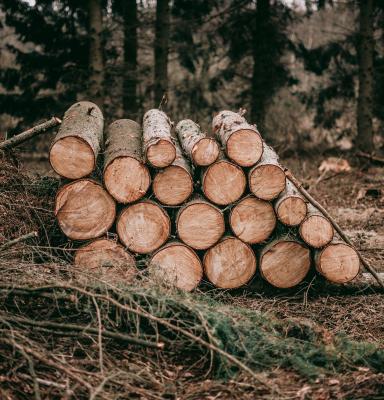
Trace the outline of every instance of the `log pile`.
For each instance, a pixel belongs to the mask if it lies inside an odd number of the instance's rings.
[[[241,287],[254,279],[263,279],[276,288],[290,288],[302,282],[311,270],[332,282],[345,283],[355,278],[359,271],[360,261],[357,252],[337,235],[330,220],[317,208],[310,204],[300,189],[286,173],[273,149],[265,143],[255,125],[248,123],[243,112],[221,111],[212,120],[212,137],[203,132],[197,123],[189,119],[179,121],[175,126],[164,112],[157,109],[150,110],[144,115],[142,127],[136,122],[125,119],[117,120],[104,129],[103,115],[97,106],[89,102],[79,102],[68,109],[50,151],[50,161],[53,169],[64,178],[73,180],[61,187],[56,195],[55,214],[59,225],[70,240],[82,242],[74,257],[74,264],[91,274],[97,273],[106,279],[131,281],[138,271],[136,265],[144,259],[147,273],[152,279],[189,291],[195,289],[204,278],[218,288],[229,289]],[[102,155],[105,161],[101,176],[97,176],[96,165],[97,157]],[[118,239],[112,240],[110,234]]]

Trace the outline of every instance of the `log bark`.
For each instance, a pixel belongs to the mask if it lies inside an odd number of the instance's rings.
[[[146,254],[153,252],[163,245],[167,240],[170,234],[171,225],[169,216],[159,204],[149,200],[144,200],[127,207],[122,211],[117,220],[116,227],[118,235],[122,243],[130,250],[135,253]]]
[[[321,212],[310,204],[308,207],[308,211],[307,215],[300,225],[299,232],[302,239],[310,246],[316,248],[320,248],[325,246],[331,242],[334,236],[334,230],[332,225],[330,221],[325,217],[321,213]]]
[[[282,224],[289,226],[298,226],[303,221],[307,214],[307,204],[304,198],[296,188],[291,181],[287,179],[286,184],[285,190],[280,194],[276,201],[274,206],[277,217]]]
[[[175,141],[176,157],[172,164],[164,169],[159,171],[156,175],[153,182],[153,192],[157,199],[163,204],[173,206],[181,204],[189,198],[193,192],[193,180],[190,166],[183,155],[179,144]]]
[[[201,197],[197,197],[182,207],[178,212],[176,219],[176,227],[179,238],[185,243],[191,247],[198,250],[205,250],[217,243],[224,233],[225,231],[225,223],[223,214],[221,210]]]
[[[256,258],[253,251],[249,245],[234,237],[229,236],[224,238],[217,244],[206,251],[203,261],[205,273],[210,282],[217,287],[226,289],[237,288],[247,283],[253,276],[256,270]]]
[[[260,199],[269,201],[274,199],[279,196],[281,192],[285,189],[286,182],[284,170],[279,163],[279,159],[275,151],[269,146],[263,143],[263,153],[259,163],[249,171],[248,177],[250,190],[254,195]]]
[[[143,120],[143,137],[144,153],[146,158],[151,165],[158,168],[163,168],[172,164],[176,157],[176,151],[173,139],[171,135],[171,122],[167,115],[164,112],[157,109],[152,109],[145,113]]]
[[[211,138],[201,131],[200,126],[190,119],[179,121],[175,129],[176,134],[177,134],[183,150],[194,164],[198,166],[209,166],[217,160],[220,150],[218,144],[214,138]]]
[[[310,251],[304,244],[292,239],[275,239],[265,246],[260,253],[260,270],[262,277],[272,285],[278,288],[290,288],[295,286],[303,280],[309,271],[311,263]]]
[[[254,125],[250,125],[242,115],[242,113],[237,113],[230,111],[221,111],[213,118],[212,125],[213,130],[224,147],[227,155],[234,162],[243,167],[249,167],[257,163],[261,158],[263,150],[263,142],[260,134]]]
[[[202,279],[203,271],[202,264],[199,258],[191,248],[180,242],[174,241],[167,244],[155,252],[149,263],[150,274],[155,281],[170,285],[186,291],[191,291],[196,288]]]
[[[104,122],[102,113],[96,104],[86,101],[73,104],[66,112],[58,133],[53,141],[50,151],[50,162],[53,169],[60,175],[69,179],[78,179],[88,175],[96,168],[96,160],[100,150],[103,139],[103,128]]]
[[[102,186],[93,180],[87,179],[81,179],[65,185],[59,189],[55,201],[55,215],[64,234],[71,239],[76,240],[84,240],[93,239],[103,235],[110,229],[113,224],[116,214],[116,208],[114,200]]]
[[[151,180],[148,169],[144,162],[144,158],[142,154],[142,138],[140,126],[134,121],[126,119],[121,119],[110,124],[107,130],[104,167],[104,182],[107,190],[118,202],[126,204],[136,201],[143,197],[148,190]]]
[[[268,202],[256,198],[252,196],[247,196],[238,202],[231,210],[229,218],[229,223],[233,232],[238,238],[247,243],[252,244],[260,243],[268,239],[268,238],[276,227],[276,216],[272,205]]]

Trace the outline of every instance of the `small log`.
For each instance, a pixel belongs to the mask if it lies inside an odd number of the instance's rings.
[[[83,271],[92,276],[96,276],[100,279],[109,282],[107,283],[131,282],[137,273],[136,265],[134,257],[119,244],[112,240],[106,238],[102,238],[93,241],[90,243],[78,249],[75,254],[74,261],[75,266],[80,267]]]
[[[147,167],[144,163],[144,158],[142,154],[142,136],[140,126],[134,121],[127,119],[121,119],[110,124],[107,130],[105,149],[104,172],[104,180],[105,186],[109,193],[119,202],[124,204],[133,202],[138,200],[144,196],[148,189],[151,181],[150,175]]]
[[[155,281],[160,281],[186,291],[191,291],[197,287],[202,278],[203,272],[201,261],[194,251],[189,247],[182,243],[174,241],[167,244],[163,247],[155,252],[149,263],[150,274]]]
[[[90,179],[81,179],[65,185],[59,189],[56,196],[55,203],[55,215],[61,229],[66,236],[74,240],[87,240],[99,237],[106,233],[112,227],[116,214],[116,208],[114,200],[102,186],[96,182]]]
[[[295,286],[303,280],[309,271],[311,263],[310,250],[304,245],[292,239],[276,239],[265,246],[260,253],[260,270],[262,277],[272,285],[278,288],[290,288]]]
[[[154,202],[149,200],[144,200],[127,207],[122,211],[117,220],[116,227],[118,235],[122,243],[130,250],[135,253],[146,254],[153,252],[165,243],[170,235],[171,223],[168,215],[161,206]]]
[[[89,175],[95,169],[97,157],[99,153],[103,139],[103,128],[104,124],[103,115],[101,111],[96,104],[86,101],[73,104],[66,112],[58,133],[54,139],[51,147],[49,159],[52,167],[59,175],[69,179],[78,179]]]
[[[193,191],[193,180],[190,166],[183,155],[179,144],[175,142],[176,153],[176,157],[172,164],[164,169],[159,171],[155,176],[152,187],[153,188],[153,192],[157,199],[163,204],[173,206],[181,204],[189,198]]]
[[[308,211],[307,215],[300,225],[299,232],[302,239],[310,246],[316,248],[320,248],[325,246],[331,242],[334,236],[334,230],[332,225],[330,221],[320,213],[318,209],[317,209],[310,204],[308,206]]]
[[[247,283],[253,276],[256,270],[256,258],[253,251],[249,245],[236,238],[228,236],[224,238],[217,244],[206,251],[203,261],[205,273],[210,282],[214,284],[216,287],[228,289],[237,288]]]
[[[179,210],[176,220],[176,226],[178,235],[181,240],[192,248],[199,250],[204,250],[214,245],[223,236],[225,229],[225,223],[223,214],[221,210],[202,198],[203,197],[198,197],[188,203]]]
[[[268,239],[275,228],[276,224],[276,216],[272,205],[268,202],[256,198],[252,196],[247,196],[237,203],[231,210],[229,218],[229,223],[233,232],[238,238],[247,243],[252,244],[260,243]]]
[[[285,174],[283,169],[279,163],[279,159],[275,151],[269,146],[263,143],[263,154],[259,163],[249,171],[248,177],[250,190],[254,195],[260,199],[269,201],[274,199],[279,196],[281,192],[285,189],[286,183]]]
[[[277,217],[282,224],[289,226],[297,226],[301,224],[307,214],[307,204],[304,198],[296,188],[291,181],[287,179],[286,184],[285,190],[281,193],[277,199],[274,207],[276,212]]]
[[[209,166],[217,160],[220,150],[218,144],[214,138],[207,137],[207,135],[201,131],[200,126],[190,119],[179,121],[175,129],[176,134],[177,134],[183,150],[194,164],[198,166]]]
[[[263,150],[263,142],[260,134],[254,125],[250,125],[242,115],[243,114],[225,110],[220,112],[213,118],[212,125],[213,131],[217,136],[222,144],[225,148],[227,156],[234,162],[243,167],[249,167],[257,163],[261,158]]]
[[[167,115],[163,111],[156,109],[152,109],[145,113],[143,120],[143,141],[145,157],[152,166],[158,168],[163,168],[172,164],[176,157],[176,151],[173,138],[171,136],[171,122]]]

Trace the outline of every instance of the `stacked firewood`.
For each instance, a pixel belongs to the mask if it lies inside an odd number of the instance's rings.
[[[305,199],[295,185],[288,179],[275,151],[264,142],[255,125],[249,124],[242,112],[221,111],[212,120],[213,136],[205,134],[195,122],[189,119],[178,122],[175,126],[163,111],[156,109],[149,110],[144,116],[142,127],[132,120],[120,119],[110,124],[105,130],[102,112],[94,103],[80,101],[68,109],[50,151],[50,163],[58,174],[71,181],[60,188],[56,197],[55,214],[62,231],[73,241],[88,241],[75,252],[74,264],[91,271],[100,270],[129,281],[137,272],[136,263],[145,257],[149,275],[185,290],[194,290],[204,276],[218,288],[236,288],[248,283],[259,269],[260,276],[272,285],[279,288],[290,288],[303,281],[313,264],[319,273],[331,282],[344,283],[354,279],[359,271],[359,257],[355,250],[336,235],[332,223],[317,209]],[[97,160],[100,155],[103,160],[102,173],[97,176]],[[115,233],[118,240],[111,239],[110,232]]]

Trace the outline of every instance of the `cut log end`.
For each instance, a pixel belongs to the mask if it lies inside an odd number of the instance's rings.
[[[323,275],[328,280],[335,283],[346,283],[351,281],[358,275],[360,268],[360,263],[358,253],[350,246],[343,243],[332,243],[320,252],[316,260],[316,267],[319,273]]]
[[[275,243],[263,251],[260,258],[260,271],[264,279],[277,288],[290,288],[295,286],[303,280],[309,271],[311,262],[309,249],[296,241],[282,240]]]
[[[256,258],[251,248],[247,244],[236,238],[231,237],[227,237],[206,252],[204,258],[204,269],[208,279],[217,287],[226,289],[237,288],[247,283],[253,276],[256,270]]]
[[[199,140],[195,145],[192,150],[192,158],[195,165],[202,166],[208,166],[214,163],[217,159],[219,155],[220,150],[217,142],[212,138],[205,137]]]
[[[177,242],[175,243],[171,243],[158,250],[152,257],[149,264],[150,272],[154,279],[186,291],[191,291],[197,287],[203,275],[203,271],[201,261],[194,251],[187,246]]]
[[[149,163],[153,166],[157,168],[163,168],[168,166],[172,164],[176,157],[176,150],[174,144],[169,140],[160,139],[155,143],[148,146],[146,153],[146,157]]]
[[[90,145],[84,140],[79,137],[72,136],[68,136],[56,141],[51,148],[49,157],[51,166],[55,171],[58,174],[69,179],[78,179],[87,176],[92,173],[95,167],[95,155]]]
[[[228,139],[226,145],[226,151],[229,158],[239,165],[243,167],[249,167],[257,163],[260,159],[262,155],[263,149],[263,144],[260,135],[257,131],[248,129],[240,129],[232,134]]]
[[[276,211],[278,219],[284,224],[288,226],[295,226],[299,225],[304,219],[307,213],[307,207],[306,203],[302,197],[296,196],[291,196],[282,200],[277,207]]]
[[[151,179],[148,169],[143,163],[132,157],[120,157],[115,159],[105,168],[104,175],[104,183],[109,193],[119,202],[124,204],[136,201],[143,197],[147,191],[149,187]]]
[[[165,243],[169,236],[170,232],[170,220],[168,215],[160,206],[153,202],[147,201],[143,201],[124,208],[117,221],[117,232],[122,243],[130,250],[136,253],[147,254],[157,249]]]
[[[249,183],[250,189],[253,194],[260,199],[269,201],[274,199],[285,189],[286,181],[285,175],[283,170],[279,166],[272,164],[267,164],[263,165],[257,166],[252,169],[249,174]]]
[[[57,193],[55,203],[55,215],[61,228],[65,235],[74,240],[86,240],[96,238],[107,232],[113,224],[116,213],[116,209],[114,200],[102,186],[92,180],[86,179],[81,179],[63,186]]]
[[[331,242],[333,238],[334,234],[334,230],[332,225],[330,221],[326,218],[320,215],[308,215],[301,224],[299,230],[301,238],[309,245],[315,248],[319,248],[323,247]]]
[[[166,205],[179,205],[189,198],[193,191],[193,180],[188,171],[183,168],[176,165],[172,165],[157,173],[157,174],[153,182],[153,191],[157,199],[162,203]]]
[[[271,204],[265,201],[257,199],[253,197],[246,197],[237,204],[231,211],[229,220],[231,228],[234,233],[238,238],[247,243],[254,244],[265,241],[272,233],[276,225],[276,218],[274,210]]]

